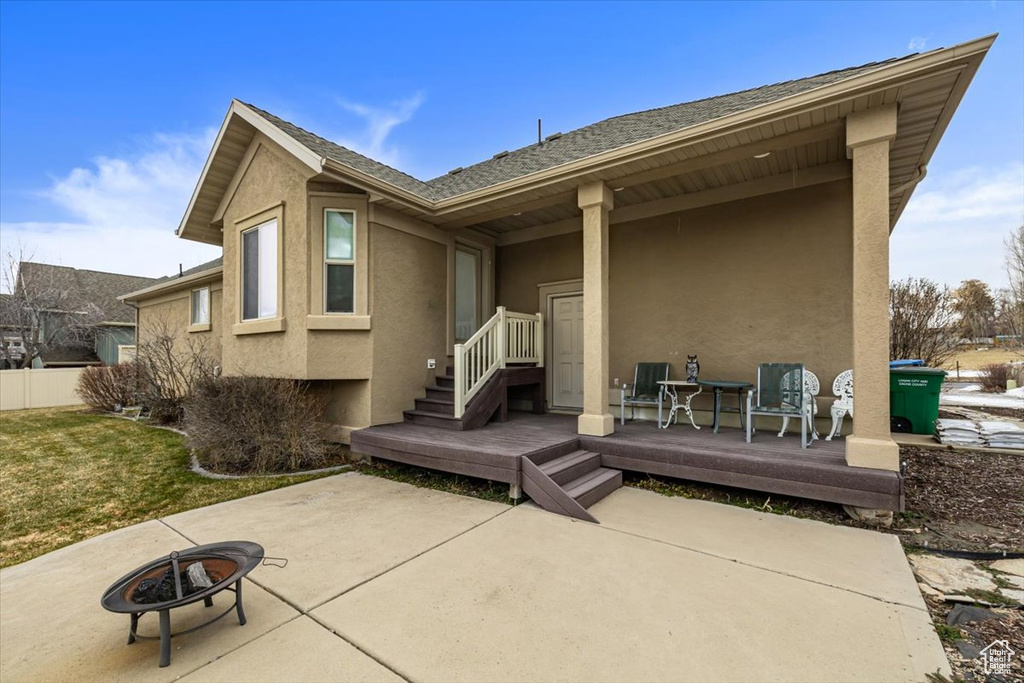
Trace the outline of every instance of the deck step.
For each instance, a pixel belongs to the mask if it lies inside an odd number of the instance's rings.
[[[415,399],[415,404],[416,410],[450,416],[454,417],[454,403],[453,399],[450,395],[447,399],[429,398],[419,398]]]
[[[459,431],[463,431],[463,422],[452,415],[445,415],[437,413],[420,410],[408,410],[404,412],[405,421],[421,425]]]
[[[453,404],[454,404],[454,387],[434,387],[426,387],[426,398],[435,399],[442,399],[447,400]]]
[[[600,464],[600,454],[582,450],[576,450],[566,455],[560,456],[541,465],[540,469],[556,483],[563,485],[599,468]]]
[[[563,486],[565,491],[584,508],[588,508],[606,496],[622,486],[622,471],[613,469],[601,467],[585,474]]]

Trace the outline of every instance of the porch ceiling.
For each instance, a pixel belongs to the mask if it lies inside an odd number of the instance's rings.
[[[435,219],[439,226],[451,228],[472,227],[512,242],[570,231],[582,215],[575,200],[578,185],[600,180],[616,191],[611,221],[615,223],[848,177],[851,173],[845,145],[845,117],[851,113],[886,104],[898,104],[898,131],[890,155],[890,223],[893,227],[914,189],[904,185],[918,177],[920,165],[927,164],[978,64],[969,60],[939,72],[839,101],[638,160],[607,168]]]

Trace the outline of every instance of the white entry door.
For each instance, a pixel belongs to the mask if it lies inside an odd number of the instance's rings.
[[[572,295],[552,298],[552,363],[551,403],[554,408],[583,409],[583,295]]]

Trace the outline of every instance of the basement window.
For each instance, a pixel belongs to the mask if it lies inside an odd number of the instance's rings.
[[[325,313],[353,313],[355,297],[355,227],[356,216],[353,211],[326,209],[324,216],[324,295]]]

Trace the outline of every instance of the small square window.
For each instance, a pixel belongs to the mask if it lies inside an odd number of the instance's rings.
[[[195,325],[200,324],[210,324],[210,291],[209,287],[205,287],[191,291],[191,324]]]

